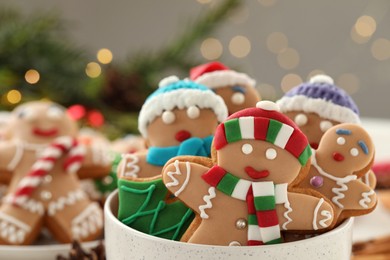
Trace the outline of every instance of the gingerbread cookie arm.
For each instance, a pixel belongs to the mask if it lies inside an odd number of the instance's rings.
[[[288,192],[288,201],[283,204],[277,206],[278,215],[280,220],[280,225],[281,229],[286,231],[290,230],[315,231],[328,228],[333,222],[333,217],[334,215],[332,207],[325,199],[312,196],[305,194],[300,193]]]
[[[343,210],[360,210],[365,211],[364,214],[368,211],[368,212],[372,211],[375,207],[377,202],[377,197],[375,192],[368,186],[361,182],[356,180],[357,181],[352,181],[347,184],[348,188],[344,193],[345,197],[341,201],[343,206]]]
[[[189,207],[202,216],[207,216],[206,210],[212,207],[212,200],[216,195],[216,190],[205,182],[201,177],[209,168],[205,167],[205,166],[187,161],[171,160],[165,166],[162,172],[164,182],[167,188],[177,197],[181,200]]]
[[[5,141],[0,143],[0,183],[9,183],[13,171],[20,161],[20,160],[23,155],[23,147],[19,147],[17,143],[11,142],[5,142]]]
[[[156,176],[161,174],[162,167],[156,166],[150,164],[146,162],[147,151],[142,151],[135,153],[129,153],[123,154],[120,162],[117,169],[117,174],[118,178],[122,179],[133,180],[136,178],[147,178]]]
[[[111,165],[109,156],[108,149],[104,149],[104,146],[92,145],[85,146],[80,144],[78,148],[80,151],[80,156],[84,156],[83,162],[81,167],[77,174],[80,179],[93,178],[100,178],[105,176],[109,174],[110,169]]]

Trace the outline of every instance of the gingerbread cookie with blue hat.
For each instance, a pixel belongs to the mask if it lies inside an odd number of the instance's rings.
[[[222,97],[228,109],[229,115],[245,108],[254,107],[259,100],[262,98],[256,88],[256,81],[247,75],[247,74],[235,71],[229,68],[225,65],[216,61],[196,66],[190,70],[190,78],[198,83],[206,86],[213,90],[217,94]]]
[[[124,155],[117,170],[118,174],[119,205],[118,218],[121,222],[139,231],[152,235],[175,240],[181,239],[184,232],[191,223],[194,217],[193,212],[181,202],[176,200],[168,191],[162,181],[161,171],[166,162],[173,157],[180,155],[210,156],[212,139],[217,125],[227,117],[227,110],[222,98],[206,87],[189,80],[179,80],[175,75],[161,80],[158,89],[147,98],[139,114],[139,129],[148,146],[148,150]]]
[[[305,82],[293,88],[289,91],[280,99],[276,102],[280,107],[282,112],[295,122],[307,137],[313,150],[317,148],[324,133],[330,128],[335,125],[343,123],[349,123],[360,124],[359,110],[352,97],[341,88],[334,84],[333,79],[327,75],[320,74],[312,77],[308,82]],[[375,174],[370,169],[361,179],[372,188],[375,188],[376,184]]]
[[[77,142],[77,125],[67,114],[65,109],[61,106],[51,102],[36,101],[23,104],[14,109],[11,115],[10,126],[12,130],[12,137],[0,143],[0,170],[6,170],[11,174],[11,178],[8,191],[0,208],[0,244],[23,245],[33,243],[43,226],[50,230],[54,238],[61,242],[68,243],[75,239],[86,241],[97,239],[102,235],[103,227],[103,213],[98,204],[90,200],[80,186],[79,178],[76,173],[83,168],[88,169],[83,175],[87,177],[87,171],[95,177],[107,175],[109,168],[109,160],[104,155],[104,151],[96,151]],[[95,151],[102,155],[99,160],[95,160]]]
[[[196,228],[189,230],[191,234],[188,242],[192,243],[213,245],[236,246],[271,244],[282,242],[282,231],[302,230],[307,231],[313,230],[318,231],[324,230],[330,226],[333,220],[333,209],[326,199],[317,193],[310,191],[306,193],[305,189],[295,189],[293,185],[299,183],[309,171],[311,151],[307,138],[291,120],[280,112],[278,107],[275,103],[268,101],[257,102],[256,108],[248,108],[235,113],[218,126],[214,137],[212,158],[214,166],[208,167],[195,161],[200,157],[177,157],[170,160],[163,169],[163,179],[167,188],[201,217],[201,223]]]
[[[335,217],[338,223],[349,217],[367,214],[375,209],[377,202],[377,198],[375,192],[369,186],[358,180],[372,166],[374,159],[375,149],[372,141],[369,135],[360,125],[344,123],[332,127],[324,134],[320,142],[317,150],[312,149],[312,164],[309,173],[305,178],[298,186],[304,188],[311,188],[316,190],[329,199],[334,207]]]

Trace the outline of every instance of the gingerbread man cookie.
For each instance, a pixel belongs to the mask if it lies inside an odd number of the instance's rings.
[[[312,165],[309,172],[304,181],[299,184],[299,187],[315,189],[330,200],[334,206],[335,218],[339,222],[348,217],[366,214],[374,210],[377,202],[376,194],[369,186],[357,180],[360,177],[371,167],[374,159],[374,145],[369,135],[363,128],[356,124],[351,124],[345,123],[334,126],[327,131],[322,138],[317,150],[313,150],[312,161]]]
[[[220,97],[204,86],[189,80],[179,80],[175,75],[162,80],[159,85],[158,89],[148,97],[141,109],[139,116],[139,131],[145,139],[149,150],[128,154],[124,154],[118,172],[118,178],[129,179],[140,178],[156,176],[161,174],[161,170],[164,165],[170,158],[180,155],[187,155],[210,156],[210,147],[214,132],[218,124],[227,117],[227,109],[221,97]]]
[[[103,221],[102,211],[98,204],[90,201],[85,193],[81,190],[78,177],[75,172],[82,167],[93,170],[92,176],[105,175],[109,169],[109,162],[103,155],[96,160],[90,147],[86,147],[79,144],[76,139],[77,133],[77,126],[68,116],[64,108],[54,103],[37,101],[23,104],[14,109],[10,125],[13,130],[11,139],[0,143],[0,170],[7,170],[11,176],[8,192],[0,208],[0,244],[10,244],[14,245],[31,244],[40,232],[42,226],[47,227],[59,242],[70,242],[74,239],[86,241],[98,238],[102,235]]]
[[[190,157],[177,157],[168,162],[163,170],[163,179],[166,186],[171,192],[196,212],[202,220],[187,242],[193,243],[214,245],[237,246],[271,244],[282,242],[281,231],[298,230],[323,230],[329,227],[333,220],[333,213],[332,206],[322,197],[316,197],[304,193],[304,189],[294,189],[291,184],[298,183],[307,172],[310,161],[311,150],[306,137],[290,119],[279,112],[276,104],[269,101],[262,101],[256,104],[256,108],[248,108],[231,115],[226,121],[218,126],[213,143],[215,151],[212,155],[214,166],[210,168],[198,163],[194,163]]]
[[[255,87],[256,83],[254,79],[250,78],[247,74],[241,73],[230,69],[220,62],[212,62],[200,65],[191,69],[190,72],[190,78],[198,83],[206,86],[213,90],[217,94],[222,97],[228,109],[229,115],[245,108],[254,107],[257,102],[261,100],[260,94],[258,92]]]
[[[335,85],[333,79],[326,75],[319,74],[313,77],[307,82],[301,84],[288,91],[277,103],[280,107],[282,112],[296,123],[307,137],[312,148],[317,149],[320,141],[324,133],[330,128],[335,125],[343,123],[353,123],[360,124],[359,110],[356,104],[353,100],[351,96],[347,94],[344,90]],[[375,175],[370,169],[367,174],[362,178],[363,182],[375,189],[376,183]]]

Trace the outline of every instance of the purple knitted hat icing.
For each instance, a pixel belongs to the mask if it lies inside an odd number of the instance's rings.
[[[324,118],[344,123],[360,123],[358,107],[349,95],[342,89],[334,85],[333,79],[326,75],[316,75],[309,80],[309,81],[295,87],[286,93],[277,103],[280,107],[282,112],[301,111],[308,113],[315,113]]]

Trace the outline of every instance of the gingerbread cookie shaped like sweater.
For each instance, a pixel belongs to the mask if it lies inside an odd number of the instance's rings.
[[[16,108],[12,113],[11,125],[13,130],[11,139],[0,143],[0,168],[9,172],[11,179],[8,192],[0,208],[0,244],[10,244],[14,245],[31,244],[40,232],[42,226],[46,226],[57,240],[61,242],[70,242],[74,239],[85,241],[95,239],[101,236],[103,225],[102,211],[97,203],[91,202],[81,189],[76,171],[82,167],[94,170],[93,176],[104,175],[109,171],[109,161],[103,156],[96,160],[93,149],[80,145],[76,140],[77,126],[67,115],[64,108],[54,103],[37,101],[23,104]]]
[[[193,243],[214,245],[237,246],[269,244],[281,242],[281,231],[296,230],[314,230],[319,231],[325,229],[332,223],[333,217],[332,206],[323,198],[305,194],[303,189],[297,190],[292,189],[290,184],[298,182],[307,173],[311,152],[307,139],[294,123],[288,118],[279,112],[276,104],[269,101],[262,101],[256,104],[256,108],[248,108],[231,115],[224,123],[219,125],[216,132],[213,144],[215,151],[212,155],[215,164],[211,169],[195,162],[189,157],[177,157],[168,162],[163,170],[163,180],[169,190],[198,214],[202,220],[200,224],[189,238],[188,242]]]
[[[335,219],[339,222],[348,217],[366,214],[374,210],[377,202],[376,194],[370,187],[357,179],[363,175],[372,165],[374,158],[374,145],[369,135],[363,128],[358,125],[345,123],[334,126],[327,131],[322,138],[317,150],[313,150],[312,161],[312,165],[310,170],[304,181],[300,183],[299,187],[308,188],[312,188],[319,192],[330,200],[334,206],[335,212]]]
[[[190,78],[198,83],[206,86],[214,91],[218,95],[222,97],[228,109],[229,116],[230,115],[245,108],[254,107],[261,99],[260,95],[256,89],[256,81],[248,76],[247,74],[238,72],[230,69],[220,62],[211,62],[209,63],[203,64],[193,68],[190,71]]]
[[[180,80],[175,76],[170,76],[161,81],[158,89],[149,96],[142,107],[139,116],[139,130],[146,141],[148,149],[134,153],[130,153],[124,154],[118,169],[118,178],[126,179],[130,180],[138,178],[143,178],[156,176],[161,174],[162,167],[170,158],[180,155],[187,155],[210,156],[212,138],[218,123],[224,120],[227,116],[227,109],[221,97],[220,97],[204,86],[189,80]]]
[[[341,88],[335,85],[333,79],[327,75],[318,74],[320,75],[313,76],[310,80],[295,87],[286,93],[284,97],[277,101],[283,113],[285,114],[296,123],[307,137],[312,148],[317,149],[320,141],[324,133],[330,128],[335,125],[343,123],[351,123],[360,124],[359,110],[352,97]],[[376,177],[372,170],[368,170],[367,174],[362,177],[363,182],[373,188],[376,186]]]

